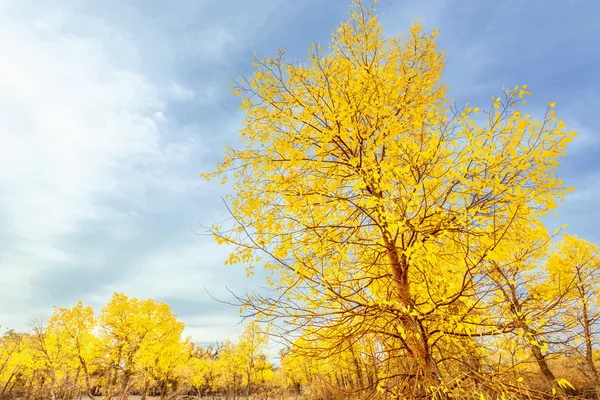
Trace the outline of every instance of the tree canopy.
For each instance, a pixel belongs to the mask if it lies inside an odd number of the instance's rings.
[[[438,30],[427,32],[416,22],[405,37],[386,37],[373,8],[354,1],[349,18],[334,33],[328,50],[313,44],[306,64],[288,60],[282,50],[275,57],[255,58],[253,75],[234,83],[233,92],[240,97],[245,116],[240,146],[225,149],[224,158],[206,178],[232,179],[232,192],[227,199],[234,224],[210,228],[219,242],[233,245],[227,264],[244,264],[250,274],[257,264],[273,272],[267,280],[275,292],[239,297],[247,314],[280,328],[273,332],[289,342],[293,352],[318,360],[335,358],[364,346],[370,348],[375,376],[356,378],[356,387],[409,398],[477,395],[482,387],[497,394],[510,392],[511,379],[489,368],[493,347],[511,345],[500,340],[520,340],[555,395],[569,396],[570,387],[550,370],[547,355],[560,340],[554,315],[565,311],[563,300],[577,303],[577,280],[565,278],[576,274],[565,254],[566,246],[555,248],[543,221],[571,189],[559,178],[559,162],[576,133],[565,130],[565,123],[556,117],[554,101],[549,102],[542,116],[527,111],[528,88],[525,84],[503,89],[487,106],[457,105],[447,94],[448,87],[443,80],[444,55],[437,47]],[[591,259],[590,251],[583,245],[573,251]],[[561,281],[558,289],[550,282]]]

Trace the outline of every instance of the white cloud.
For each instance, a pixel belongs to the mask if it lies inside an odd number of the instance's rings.
[[[151,292],[154,297],[163,297],[196,298],[204,294],[204,287],[210,287],[217,280],[217,275],[222,273],[221,269],[223,265],[223,248],[219,249],[217,244],[210,238],[206,238],[210,240],[205,242],[190,240],[176,240],[175,244],[166,244],[164,248],[154,249],[148,249],[147,254],[139,259],[136,265],[132,265],[126,276],[107,289],[107,293],[123,291],[132,296],[141,296],[145,293]],[[203,268],[209,266],[216,266],[218,270]]]
[[[168,88],[168,92],[175,101],[182,101],[180,102],[186,101],[192,99],[195,95],[194,91],[188,88],[183,87],[176,83],[172,83]]]
[[[50,312],[58,292],[71,285],[83,285],[72,292],[87,295],[82,300],[98,305],[107,302],[113,290],[140,297],[170,296],[193,299],[203,295],[202,283],[212,279],[213,273],[202,268],[210,257],[221,267],[212,239],[206,237],[207,246],[183,238],[195,224],[195,209],[189,210],[189,225],[171,220],[164,221],[180,233],[175,240],[157,228],[166,215],[180,221],[192,206],[201,184],[198,154],[205,155],[217,136],[198,116],[188,129],[183,129],[170,113],[177,104],[192,102],[197,106],[216,103],[222,86],[209,77],[196,77],[197,91],[174,79],[176,54],[194,50],[148,23],[150,19],[134,7],[112,4],[110,11],[77,1],[70,3],[3,2],[0,17],[0,149],[0,310],[0,322],[20,330],[30,315]],[[211,29],[194,36],[195,61],[211,63],[226,55],[225,48],[234,40],[225,25],[212,24]],[[133,23],[124,25],[118,13],[128,14]],[[39,292],[46,280],[52,286],[42,296]],[[42,297],[52,302],[38,308]]]
[[[185,336],[190,336],[195,340],[201,340],[207,342],[212,342],[221,341],[228,339],[235,341],[243,327],[240,324],[240,318],[235,316],[197,316],[199,317],[189,318],[184,333]]]
[[[244,286],[259,287],[262,279],[244,281],[242,268],[221,266],[227,252],[210,238],[197,238],[189,232],[200,214],[208,225],[221,219],[219,192],[210,185],[200,188],[199,172],[222,157],[223,145],[235,143],[237,136],[229,135],[240,127],[241,113],[222,103],[227,96],[226,76],[236,77],[238,64],[249,68],[250,58],[237,63],[233,56],[257,50],[260,56],[272,55],[275,47],[291,47],[290,52],[305,57],[306,46],[293,48],[322,27],[308,25],[319,2],[251,1],[223,7],[214,2],[186,1],[169,5],[77,0],[42,2],[0,0],[0,179],[0,324],[19,329],[30,315],[49,311],[53,303],[36,310],[40,277],[51,276],[53,283],[70,278],[76,267],[86,281],[76,294],[85,293],[84,301],[101,307],[115,290],[131,296],[172,298],[182,302],[181,307],[193,314],[198,303],[198,316],[185,315],[186,331],[198,340],[209,341],[236,337],[237,310],[225,311],[205,294],[204,287],[223,300],[225,284],[239,293]],[[403,34],[418,14],[427,26],[448,25],[442,36],[453,55],[446,73],[463,96],[490,95],[488,87],[497,81],[489,69],[499,57],[492,37],[472,34],[472,24],[456,23],[471,19],[466,6],[453,13],[446,2],[437,1],[424,7],[419,3],[381,3],[383,26]],[[572,214],[588,212],[580,219],[589,225],[598,186],[597,180],[587,176],[578,192],[566,199]],[[587,125],[573,145],[578,156],[597,143]],[[324,13],[332,28],[346,15],[344,5],[339,16]],[[329,40],[329,27],[318,40]],[[69,244],[65,237],[88,243]],[[191,87],[182,82],[187,78],[195,86]],[[69,286],[59,284],[54,292]],[[295,25],[305,31],[294,33]]]
[[[156,179],[153,175],[141,174],[130,166],[137,163],[167,165],[172,155],[185,157],[185,148],[164,152],[160,145],[161,125],[165,120],[165,102],[174,96],[182,102],[194,93],[173,82],[166,90],[142,74],[112,62],[107,47],[114,44],[103,42],[100,31],[97,37],[76,35],[65,29],[70,20],[87,18],[41,4],[32,5],[25,3],[23,9],[16,7],[0,14],[0,89],[0,204],[2,223],[0,233],[8,240],[0,259],[0,316],[7,318],[16,303],[22,303],[32,296],[30,282],[53,264],[86,263],[61,241],[64,235],[76,232],[83,223],[102,220],[113,213],[98,203],[105,196],[123,191],[131,186],[130,180],[143,187]],[[180,192],[190,188],[185,183],[175,180],[175,185]],[[121,229],[117,221],[115,235],[128,236],[127,229]],[[160,93],[167,93],[167,98],[160,98]]]

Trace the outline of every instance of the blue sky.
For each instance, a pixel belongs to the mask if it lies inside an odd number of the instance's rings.
[[[329,42],[332,30],[347,17],[349,1],[343,0],[176,0],[168,2],[153,0],[52,0],[48,1],[0,0],[0,326],[25,330],[29,317],[50,313],[53,305],[70,307],[80,300],[99,309],[115,291],[142,298],[150,297],[168,302],[187,326],[187,333],[202,343],[234,336],[239,320],[237,308],[215,302],[204,290],[227,300],[226,286],[237,292],[263,284],[260,278],[246,280],[243,268],[224,267],[228,249],[216,245],[212,238],[192,233],[227,217],[221,199],[225,187],[200,180],[199,173],[211,169],[226,144],[234,144],[242,118],[236,97],[229,95],[228,78],[236,78],[241,70],[250,72],[253,52],[266,57],[285,47],[290,57],[305,58],[311,42]],[[594,0],[421,1],[380,0],[377,9],[387,34],[403,34],[418,16],[427,28],[440,28],[439,45],[448,52],[445,78],[458,102],[486,106],[503,85],[528,84],[533,93],[529,110],[539,112],[550,100],[557,102],[557,115],[566,121],[567,128],[579,133],[560,169],[565,182],[577,188],[559,209],[560,217],[547,220],[551,227],[569,223],[569,231],[596,243],[600,241],[599,185],[600,125],[597,96],[600,91],[599,4]]]

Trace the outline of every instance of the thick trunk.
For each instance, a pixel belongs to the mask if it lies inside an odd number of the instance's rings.
[[[426,385],[435,385],[440,383],[441,375],[436,363],[431,354],[429,346],[427,333],[420,321],[410,314],[414,307],[414,303],[410,291],[410,286],[408,276],[408,263],[405,255],[401,255],[395,246],[384,233],[383,237],[387,252],[388,258],[395,283],[397,296],[402,304],[407,310],[401,321],[406,333],[405,345],[416,362],[416,375],[422,377]]]
[[[530,346],[531,352],[537,364],[540,371],[550,386],[555,390],[557,395],[561,398],[566,399],[570,393],[570,391],[564,388],[557,383],[555,376],[549,367],[546,359],[542,352],[540,347],[536,344],[531,344]]]

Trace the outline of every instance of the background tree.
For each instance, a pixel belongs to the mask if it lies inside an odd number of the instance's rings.
[[[567,355],[576,358],[583,366],[583,371],[595,388],[597,397],[600,398],[600,373],[596,365],[596,356],[595,351],[598,345],[598,337],[600,331],[600,259],[597,246],[573,235],[565,234],[559,242],[555,244],[553,251],[548,258],[547,267],[550,274],[549,289],[552,296],[559,296],[566,291],[565,299],[560,310],[560,316],[565,328],[560,333],[567,348]]]
[[[486,304],[493,309],[493,313],[498,319],[498,330],[503,333],[517,335],[528,352],[552,391],[565,397],[569,391],[569,387],[565,382],[564,377],[557,376],[551,369],[548,361],[551,355],[551,350],[564,343],[557,334],[565,329],[556,320],[557,313],[564,305],[565,295],[570,289],[571,283],[561,286],[556,286],[551,289],[547,281],[546,269],[544,263],[547,259],[551,237],[542,225],[528,224],[512,235],[509,241],[497,247],[487,260],[489,266],[486,274],[490,281],[493,295]]]
[[[135,298],[131,298],[119,293],[115,293],[110,301],[101,311],[100,320],[104,350],[106,357],[104,362],[106,367],[105,396],[110,398],[117,389],[121,397],[125,400],[134,382],[134,378],[147,368],[152,368],[152,378],[156,378],[155,383],[161,386],[161,395],[165,395],[169,385],[168,378],[169,371],[162,375],[165,371],[160,364],[161,361],[168,363],[170,361],[167,349],[171,346],[176,347],[175,354],[179,351],[177,347],[181,340],[181,336],[184,326],[171,311],[167,304],[150,299],[141,301]],[[145,391],[150,384],[148,375],[144,384]],[[115,387],[119,383],[120,388]]]
[[[242,367],[245,371],[246,389],[246,398],[249,399],[254,379],[257,378],[257,373],[263,370],[265,366],[260,364],[264,355],[264,350],[268,343],[268,339],[256,321],[250,321],[245,327],[239,338],[239,342],[237,345],[237,351]]]
[[[93,309],[89,306],[84,306],[80,300],[72,309],[64,308],[55,308],[54,312],[49,320],[49,325],[60,337],[65,348],[65,352],[69,354],[69,358],[74,359],[77,366],[77,377],[83,374],[87,394],[92,400],[95,398],[92,381],[92,375],[95,370],[95,361],[98,344],[97,338],[94,334],[96,323]]]
[[[34,319],[31,323],[31,333],[28,337],[29,347],[32,351],[32,357],[33,369],[41,372],[41,384],[47,384],[47,390],[52,400],[56,400],[58,395],[60,394],[61,384],[71,368],[72,364],[72,355],[68,353],[68,348],[65,339],[55,327],[48,324],[46,320],[42,317]]]
[[[226,340],[223,345],[216,362],[216,368],[218,372],[217,384],[225,395],[227,399],[231,397],[235,399],[238,394],[240,394],[243,387],[243,379],[246,372],[239,358],[236,344],[229,340]]]
[[[284,371],[273,366],[264,352],[268,339],[257,323],[246,325],[236,342],[228,341],[215,343],[205,348],[181,336],[184,326],[165,304],[151,299],[139,300],[116,292],[96,321],[93,309],[79,302],[72,308],[55,307],[50,319],[35,319],[29,331],[21,333],[8,330],[0,338],[0,399],[76,399],[85,394],[92,398],[100,394],[105,398],[125,397],[134,393],[144,398],[155,396],[163,399],[190,396],[224,395],[228,398],[248,397],[257,398],[284,398],[288,393]]]
[[[31,363],[30,362],[24,340],[25,335],[11,330],[6,330],[0,339],[0,383],[2,384],[0,394],[0,398],[7,396],[11,396],[13,389],[18,382],[30,372]]]

